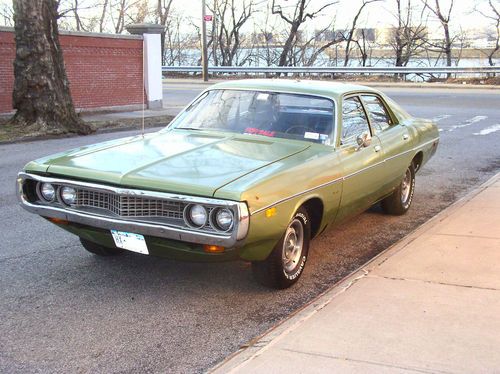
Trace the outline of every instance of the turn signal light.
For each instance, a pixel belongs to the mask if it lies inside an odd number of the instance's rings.
[[[53,223],[62,225],[66,225],[69,224],[69,221],[57,218],[53,218],[51,217],[47,219]]]
[[[221,246],[213,245],[204,245],[204,251],[208,253],[221,253],[225,251],[225,248]]]

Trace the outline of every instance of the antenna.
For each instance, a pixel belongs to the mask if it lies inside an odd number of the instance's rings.
[[[145,43],[144,36],[143,34],[142,53],[143,60],[142,67],[142,132],[141,134],[144,139],[145,121],[145,66],[144,68],[145,62]]]

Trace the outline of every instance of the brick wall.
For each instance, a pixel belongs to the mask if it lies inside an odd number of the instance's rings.
[[[76,108],[83,109],[140,105],[143,100],[142,61],[142,38],[137,36],[120,36],[101,34],[67,33],[61,33],[60,40],[72,96]],[[14,35],[12,29],[1,28],[0,33],[0,114],[12,112],[13,68],[13,62],[15,55]]]

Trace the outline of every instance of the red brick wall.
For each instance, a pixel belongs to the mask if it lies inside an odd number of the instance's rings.
[[[141,104],[143,99],[142,66],[142,39],[132,38],[118,38],[92,34],[86,35],[60,34],[60,41],[72,96],[76,108],[94,108],[133,105]],[[0,30],[0,113],[12,112],[13,67],[12,63],[15,56],[15,46],[13,32]]]

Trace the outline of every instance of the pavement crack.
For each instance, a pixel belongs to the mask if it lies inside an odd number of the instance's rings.
[[[344,361],[367,364],[385,367],[399,369],[416,372],[429,374],[433,373],[452,374],[453,372],[446,371],[434,369],[429,369],[418,367],[407,366],[390,364],[388,363],[369,360],[358,359],[327,354],[323,353],[296,350],[287,348],[281,348],[281,350],[290,352],[295,353],[315,356]]]
[[[433,235],[447,236],[460,237],[474,238],[487,239],[499,240],[500,238],[496,237],[483,236],[479,235],[474,235],[460,234],[442,233],[433,233]]]
[[[428,280],[412,278],[394,277],[379,275],[374,274],[369,276],[372,278],[379,278],[391,280],[404,281],[409,281],[426,283],[440,285],[455,287],[467,288],[472,289],[476,289],[492,291],[500,291],[500,289],[492,287],[485,287],[469,285],[459,284],[454,283],[440,282]]]

